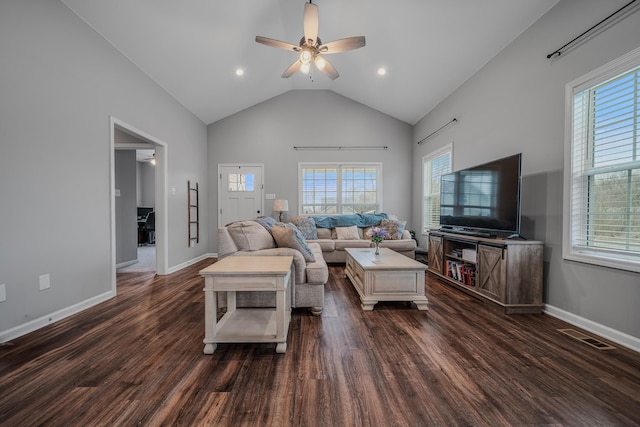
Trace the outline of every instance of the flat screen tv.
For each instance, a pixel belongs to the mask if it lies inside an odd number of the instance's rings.
[[[476,233],[480,235],[486,234],[491,236],[518,235],[520,231],[521,159],[521,153],[487,163],[444,175],[441,178],[440,221],[443,231],[455,231]]]

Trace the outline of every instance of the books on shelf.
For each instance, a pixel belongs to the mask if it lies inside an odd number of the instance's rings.
[[[461,249],[453,249],[449,252],[449,256],[451,257],[458,258],[462,258],[463,254],[463,250]]]
[[[459,282],[469,286],[475,286],[476,282],[476,266],[473,264],[462,262],[449,260],[447,263],[447,276]]]

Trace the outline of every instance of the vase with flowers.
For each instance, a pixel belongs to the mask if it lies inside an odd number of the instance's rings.
[[[379,244],[386,238],[390,237],[389,233],[385,229],[378,227],[371,227],[367,233],[367,234],[371,239],[372,243],[374,243],[375,247],[375,255],[379,255]]]

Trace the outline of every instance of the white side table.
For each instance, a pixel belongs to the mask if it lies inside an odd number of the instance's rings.
[[[291,314],[291,304],[292,256],[229,256],[200,271],[205,280],[205,321],[204,354],[212,354],[219,343],[249,343],[276,342],[276,353],[284,353],[286,349],[286,342]],[[236,308],[236,293],[244,291],[272,291],[276,293],[276,308]],[[227,313],[217,322],[217,295],[219,291],[227,292]]]

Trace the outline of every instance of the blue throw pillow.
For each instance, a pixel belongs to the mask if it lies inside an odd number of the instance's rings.
[[[306,240],[317,240],[318,238],[317,230],[315,221],[313,218],[305,216],[296,216],[289,221],[295,225],[302,234]]]

